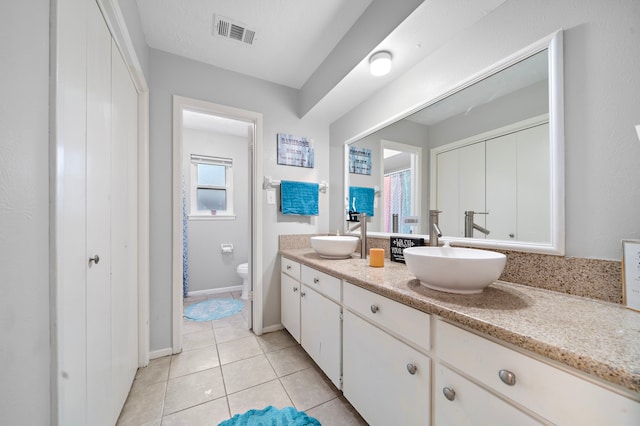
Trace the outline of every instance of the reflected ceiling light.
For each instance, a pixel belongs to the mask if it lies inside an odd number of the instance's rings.
[[[386,51],[381,51],[373,54],[369,59],[370,69],[370,73],[374,76],[381,76],[385,75],[390,72],[391,66],[391,61],[392,57],[390,52]]]

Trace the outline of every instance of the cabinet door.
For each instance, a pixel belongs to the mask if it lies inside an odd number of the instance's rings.
[[[305,350],[337,387],[341,388],[340,380],[341,374],[341,358],[342,354],[341,339],[341,322],[340,318],[341,310],[340,305],[328,299],[303,283],[302,287],[300,307],[301,315],[301,344]]]
[[[370,425],[430,425],[430,360],[426,355],[422,354],[350,312],[345,310],[343,325],[343,394]]]
[[[300,283],[292,278],[285,274],[281,274],[281,323],[298,343],[300,343]]]
[[[434,422],[436,426],[459,425],[492,425],[496,426],[503,425],[507,426],[514,425],[536,425],[540,423],[479,386],[452,371],[437,362],[435,367],[434,406]]]

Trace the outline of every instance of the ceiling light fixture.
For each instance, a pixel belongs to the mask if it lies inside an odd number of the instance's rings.
[[[390,52],[386,51],[380,51],[373,54],[369,59],[370,69],[370,73],[374,76],[381,76],[385,75],[390,72],[391,66],[391,61],[392,57]]]

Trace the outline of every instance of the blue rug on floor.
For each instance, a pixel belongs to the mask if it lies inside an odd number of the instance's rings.
[[[268,407],[261,410],[254,409],[242,414],[237,414],[228,420],[222,422],[217,426],[321,426],[319,421],[303,412],[301,412],[292,407],[287,407],[280,409],[269,405]]]
[[[194,321],[210,321],[219,319],[236,314],[241,311],[245,304],[241,300],[231,299],[210,299],[187,306],[184,310],[184,318]]]

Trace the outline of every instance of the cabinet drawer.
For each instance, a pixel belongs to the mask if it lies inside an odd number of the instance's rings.
[[[341,300],[341,280],[337,278],[316,270],[305,265],[302,265],[301,274],[301,281],[309,287],[339,303]]]
[[[290,276],[298,280],[300,279],[300,274],[301,266],[299,263],[284,257],[281,257],[281,272],[285,273]]]
[[[426,351],[430,350],[430,315],[407,306],[349,283],[345,281],[343,299],[346,307],[391,332],[417,345]]]
[[[539,421],[535,420],[493,394],[436,362],[434,370],[435,374],[434,397],[434,421],[436,426],[445,425],[467,425],[472,424],[497,426],[502,425],[508,426],[541,425]]]
[[[640,416],[640,403],[590,382],[578,376],[547,364],[442,321],[438,321],[437,328],[436,346],[440,360],[449,364],[480,383],[514,401],[556,424],[614,424],[618,425],[635,424]],[[505,383],[500,376],[501,371],[513,373],[514,383],[510,385]]]

